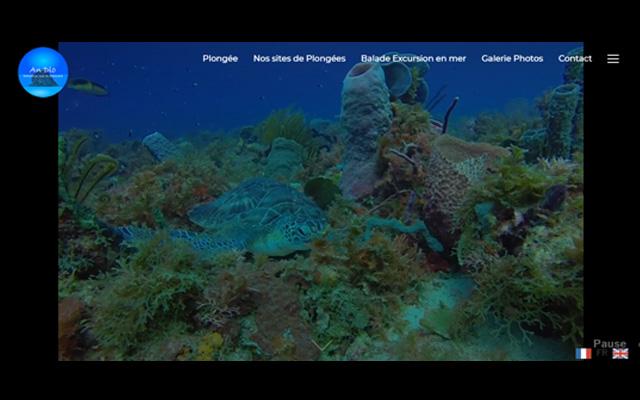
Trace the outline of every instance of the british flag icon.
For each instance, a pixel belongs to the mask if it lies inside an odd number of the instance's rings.
[[[613,348],[612,353],[612,359],[629,359],[629,352],[628,348]]]

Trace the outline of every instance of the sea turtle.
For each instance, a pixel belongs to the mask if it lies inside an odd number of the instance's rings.
[[[242,183],[213,201],[195,206],[188,214],[191,221],[206,229],[200,233],[181,230],[170,230],[170,238],[186,240],[195,250],[206,255],[210,255],[229,250],[245,251],[272,256],[285,256],[295,251],[308,249],[309,242],[323,231],[326,224],[326,217],[319,207],[302,193],[289,186],[267,178],[252,178]],[[125,240],[131,241],[150,237],[155,233],[149,229],[129,226],[116,228]]]

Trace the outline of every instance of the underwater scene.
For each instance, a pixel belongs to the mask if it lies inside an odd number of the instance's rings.
[[[583,71],[581,62],[558,62],[558,55],[582,55],[580,43],[68,43],[58,49],[68,62],[70,81],[58,96],[58,359],[65,361],[487,361],[573,360],[583,338]]]

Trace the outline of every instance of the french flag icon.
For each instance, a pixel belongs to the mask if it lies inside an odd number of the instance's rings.
[[[576,348],[576,359],[580,360],[587,359],[591,359],[592,357],[592,349],[590,348]]]

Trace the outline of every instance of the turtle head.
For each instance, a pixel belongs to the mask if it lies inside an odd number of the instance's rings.
[[[323,218],[305,218],[285,217],[280,220],[270,232],[254,242],[252,248],[252,252],[275,256],[284,256],[296,251],[305,250],[309,249],[309,243],[321,234],[325,227],[327,221]]]

